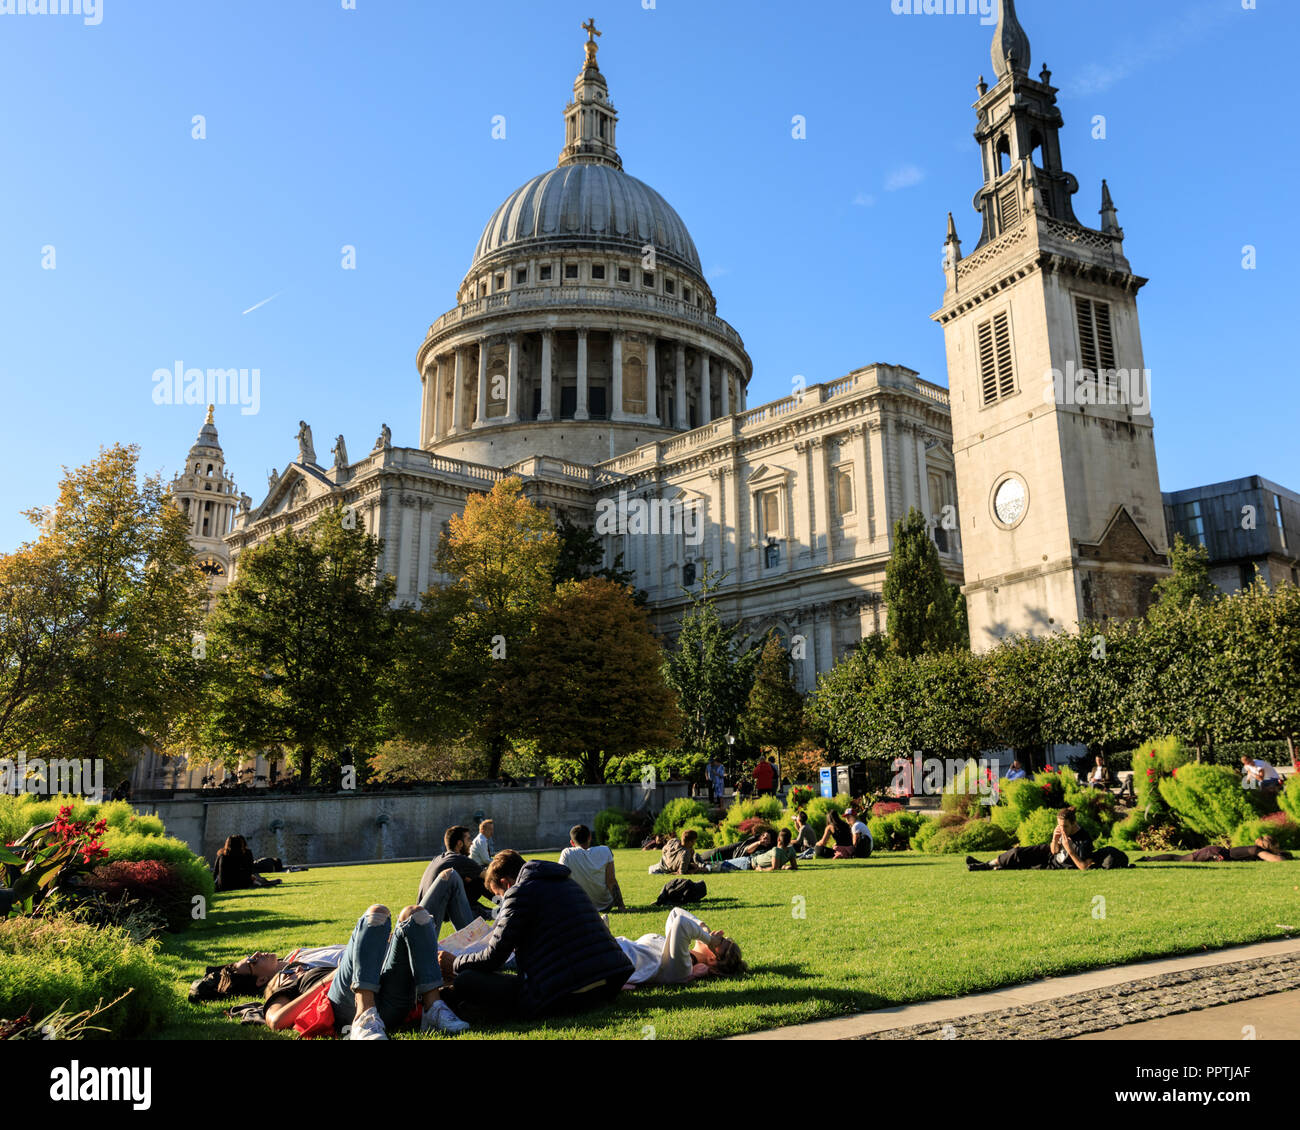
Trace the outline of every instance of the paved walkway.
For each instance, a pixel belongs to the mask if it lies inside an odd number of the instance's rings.
[[[1113,1040],[1178,1041],[1187,1040],[1238,1041],[1250,1038],[1261,1040],[1300,1040],[1300,989],[1239,1002],[1206,1008],[1193,1012],[1132,1024],[1116,1029],[1079,1036],[1076,1040]]]
[[[1227,1020],[1212,1020],[1203,1013],[1222,1005],[1245,1009],[1267,1019],[1239,1021],[1233,1038],[1242,1039],[1241,1027],[1254,1023],[1258,1032],[1273,1029],[1278,1003],[1300,996],[1300,939],[1292,938],[1181,957],[1162,959],[1036,981],[979,994],[878,1010],[839,1019],[789,1027],[735,1037],[742,1040],[857,1039],[1028,1039],[1071,1038],[1099,1032],[1116,1033],[1118,1038],[1147,1039],[1147,1035],[1118,1035],[1154,1023],[1171,1023],[1174,1030],[1194,1031],[1196,1023],[1184,1016],[1179,1024],[1165,1018],[1200,1010],[1207,1023],[1234,1024],[1238,1013],[1223,1013]],[[1271,995],[1273,1001],[1248,1007],[1237,1003]],[[1192,1034],[1162,1038],[1204,1038]]]

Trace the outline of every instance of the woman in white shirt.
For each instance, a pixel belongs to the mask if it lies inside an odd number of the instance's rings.
[[[713,933],[698,918],[678,906],[668,914],[664,935],[648,934],[634,941],[621,937],[614,938],[635,968],[624,988],[645,984],[685,984],[704,976],[735,976],[747,971],[739,946],[721,931]]]

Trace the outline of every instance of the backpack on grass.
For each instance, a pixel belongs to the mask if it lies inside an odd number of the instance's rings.
[[[683,877],[679,877],[665,884],[656,900],[657,905],[681,906],[688,903],[697,902],[705,898],[707,894],[707,887],[704,881],[693,881]]]

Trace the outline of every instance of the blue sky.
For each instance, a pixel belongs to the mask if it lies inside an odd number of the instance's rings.
[[[321,457],[342,430],[354,455],[367,449],[386,420],[397,444],[417,444],[420,385],[414,358],[429,323],[450,307],[486,218],[511,190],[554,164],[563,141],[562,111],[582,58],[582,20],[596,17],[626,170],[657,188],[689,224],[725,318],[741,331],[756,366],[750,405],[787,394],[796,374],[815,384],[877,360],[905,364],[946,385],[942,331],[928,319],[942,299],[941,246],[950,209],[969,252],[979,236],[970,201],[980,181],[971,107],[979,74],[990,78],[990,29],[975,15],[894,15],[892,0],[829,0],[795,5],[754,0],[498,0],[477,4],[430,0],[273,0],[104,0],[97,26],[74,16],[0,14],[0,389],[0,551],[29,536],[19,510],[51,500],[62,465],[83,463],[113,440],[141,444],[143,468],[174,473],[202,423],[203,407],[154,404],[152,373],[176,365],[260,370],[258,413],[218,408],[220,438],[239,485],[260,500],[269,468],[293,459],[298,419],[312,423]],[[1292,303],[1298,143],[1294,53],[1300,26],[1296,0],[1187,0],[1020,0],[1037,70],[1046,60],[1061,91],[1064,163],[1080,180],[1076,214],[1095,225],[1103,175],[1114,193],[1132,266],[1152,281],[1139,298],[1162,484],[1166,491],[1256,473],[1300,490]],[[341,270],[343,245],[356,247],[356,270]],[[807,140],[791,138],[793,116],[807,118]],[[1242,270],[1244,245],[1257,248],[1257,269]],[[194,115],[206,117],[206,140],[192,138]],[[506,139],[492,138],[493,116],[505,115]],[[1096,114],[1107,119],[1106,139],[1091,136]]]

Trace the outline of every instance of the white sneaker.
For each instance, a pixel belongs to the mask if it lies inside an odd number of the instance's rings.
[[[470,1025],[456,1015],[446,1003],[439,999],[423,1012],[421,1027],[421,1032],[440,1031],[450,1034],[456,1034],[470,1030]]]
[[[388,1040],[386,1028],[375,1007],[373,1006],[354,1019],[350,1026],[349,1040]]]

